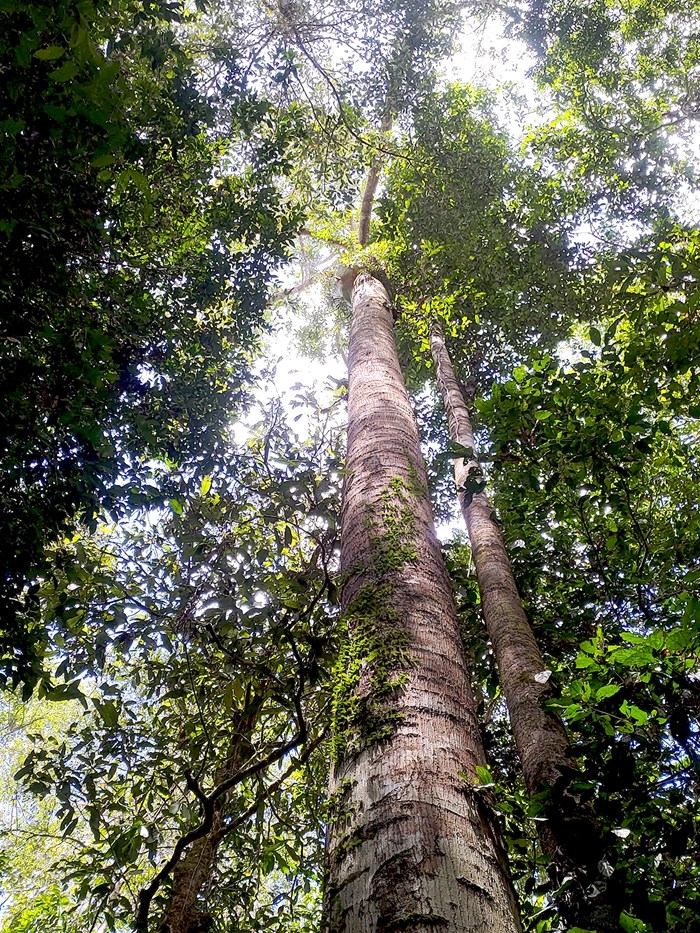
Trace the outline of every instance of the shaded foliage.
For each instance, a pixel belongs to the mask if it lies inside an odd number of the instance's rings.
[[[329,428],[300,445],[276,407],[259,435],[218,474],[204,480],[198,494],[174,500],[171,519],[148,511],[86,540],[79,536],[58,546],[56,578],[43,584],[40,598],[48,615],[60,621],[61,635],[54,635],[53,674],[42,682],[39,697],[82,704],[61,734],[32,733],[33,746],[16,777],[25,779],[29,793],[54,801],[57,834],[73,841],[59,861],[67,890],[85,925],[98,916],[111,928],[134,917],[138,902],[153,916],[167,904],[179,841],[205,825],[207,808],[217,800],[224,805],[221,851],[210,882],[214,887],[206,909],[218,917],[236,917],[239,929],[273,928],[277,903],[303,911],[319,873],[324,757],[316,748],[328,714],[327,669],[333,657],[334,565],[337,506],[337,457]],[[259,863],[259,872],[247,875],[244,864]]]
[[[277,191],[277,178],[287,172],[302,126],[293,112],[283,117],[248,88],[234,55],[223,63],[223,76],[206,90],[188,45],[185,8],[177,5],[66,3],[8,4],[1,10],[4,83],[0,248],[2,252],[2,449],[1,620],[5,677],[35,679],[45,632],[38,623],[35,578],[46,565],[45,548],[78,517],[91,524],[104,508],[118,514],[136,487],[142,460],[156,456],[176,462],[213,456],[257,338],[272,270],[284,255],[301,216]]]
[[[511,380],[494,386],[490,398],[479,406],[494,444],[493,488],[520,587],[559,693],[556,705],[574,738],[583,776],[572,788],[584,800],[591,800],[608,835],[607,883],[619,905],[648,930],[685,930],[689,917],[698,917],[697,868],[691,856],[697,835],[697,799],[700,776],[700,688],[698,677],[700,538],[696,499],[698,478],[697,339],[697,236],[678,229],[675,236],[616,258],[610,277],[609,317],[587,330],[571,363],[541,356],[516,369]]]

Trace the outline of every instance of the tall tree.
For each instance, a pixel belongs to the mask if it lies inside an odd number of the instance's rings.
[[[460,455],[453,462],[459,504],[466,525],[478,583],[481,609],[507,704],[509,719],[521,763],[525,786],[540,817],[538,829],[544,851],[551,859],[559,885],[567,875],[573,883],[558,900],[563,914],[576,925],[594,927],[600,931],[617,930],[617,913],[609,917],[595,885],[606,849],[592,807],[583,805],[569,787],[579,774],[571,753],[570,742],[562,720],[549,701],[554,697],[551,681],[552,671],[547,669],[535,636],[524,609],[496,513],[484,490],[486,482],[474,436],[469,409],[455,374],[440,324],[432,322],[430,339],[437,383],[447,417],[450,439]]]
[[[605,833],[607,886],[621,909],[652,930],[683,930],[699,916],[694,852],[697,836],[699,695],[697,681],[699,536],[697,519],[698,417],[694,388],[698,379],[697,321],[691,309],[698,282],[696,235],[679,232],[678,240],[631,251],[622,279],[613,285],[608,318],[590,331],[591,344],[571,362],[539,357],[515,373],[482,408],[497,451],[508,437],[508,457],[495,460],[490,476],[521,591],[525,593],[560,694],[555,705],[566,722],[584,780],[576,783],[579,797],[593,802]],[[674,268],[674,285],[659,288],[660,276]]]
[[[465,663],[451,589],[433,527],[424,465],[415,420],[401,374],[394,340],[391,301],[378,279],[362,273],[354,283],[349,356],[348,442],[341,536],[342,603],[350,637],[338,661],[334,721],[333,814],[328,836],[329,872],[326,893],[326,929],[340,933],[362,933],[382,929],[422,930],[440,925],[461,931],[521,929],[497,826],[487,805],[472,785],[478,782],[477,769],[485,764],[474,700]]]
[[[529,22],[545,19],[557,121],[531,140],[525,165],[495,125],[489,95],[457,87],[428,95],[430,67],[450,30],[432,2],[267,3],[193,17],[191,6],[12,2],[6,16],[9,116],[2,124],[11,216],[0,228],[16,258],[38,257],[36,283],[26,269],[3,280],[32,332],[5,340],[11,374],[32,366],[40,389],[16,379],[8,419],[23,424],[7,451],[9,519],[31,530],[5,591],[21,595],[19,629],[48,647],[37,702],[74,701],[63,735],[35,738],[21,777],[55,815],[31,830],[55,833],[65,884],[30,903],[35,871],[2,916],[6,928],[121,929],[140,901],[139,923],[297,932],[316,924],[325,759],[314,746],[326,728],[330,659],[342,641],[336,679],[328,925],[429,930],[459,914],[462,927],[518,928],[488,799],[500,808],[529,928],[544,933],[566,927],[541,852],[495,678],[490,646],[473,622],[480,606],[466,548],[448,544],[461,613],[456,613],[432,530],[423,467],[396,355],[380,264],[398,288],[400,353],[430,444],[447,445],[428,380],[429,319],[441,319],[460,375],[479,370],[478,422],[517,583],[551,673],[548,705],[566,722],[577,772],[568,787],[584,812],[594,800],[606,847],[595,883],[620,908],[613,920],[625,932],[686,933],[700,887],[691,849],[696,828],[698,575],[697,466],[697,238],[668,220],[677,164],[661,146],[666,98],[692,119],[694,84],[673,95],[694,60],[692,26],[675,2],[521,3]],[[336,623],[332,499],[341,454],[307,456],[269,424],[254,447],[220,444],[261,315],[268,272],[300,222],[297,203],[313,204],[306,227],[343,244],[362,161],[395,152],[382,199],[382,238],[369,238],[370,196],[365,199],[359,264],[372,273],[356,283],[352,337],[352,445],[343,562],[345,622]],[[603,218],[627,239],[651,218],[664,228],[624,255],[571,246],[580,223]],[[22,879],[21,827],[13,826],[0,870]],[[374,130],[393,105],[405,145]],[[34,197],[32,156],[58,209]],[[55,513],[41,508],[75,481],[81,483]],[[476,732],[477,701],[483,711],[490,773]],[[17,678],[33,647],[25,642],[9,661]],[[82,504],[88,522],[110,521],[93,534],[74,523]],[[81,182],[97,199],[78,209]],[[663,27],[661,41],[647,34],[645,23]],[[641,49],[633,74],[620,67]]]

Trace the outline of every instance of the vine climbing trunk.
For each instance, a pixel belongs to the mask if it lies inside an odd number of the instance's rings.
[[[449,582],[434,530],[416,424],[401,374],[394,339],[391,303],[380,281],[363,273],[353,287],[349,366],[348,456],[342,519],[343,606],[350,637],[338,663],[334,709],[334,751],[324,928],[329,933],[429,933],[441,928],[454,933],[511,933],[521,928],[501,844],[487,804],[474,788],[476,769],[485,760]]]
[[[522,605],[503,537],[493,509],[483,489],[484,479],[479,461],[469,412],[453,368],[441,328],[434,322],[431,327],[430,340],[437,381],[447,415],[450,438],[454,443],[471,450],[471,458],[454,460],[455,479],[460,506],[468,532],[480,594],[483,616],[496,661],[528,794],[541,801],[546,821],[538,823],[543,848],[561,869],[580,868],[589,879],[603,853],[599,830],[592,811],[581,804],[577,796],[567,791],[577,769],[569,754],[569,741],[563,722],[545,703],[552,695],[551,684],[535,636]]]

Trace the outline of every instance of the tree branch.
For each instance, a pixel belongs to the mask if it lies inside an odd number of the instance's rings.
[[[190,773],[185,775],[188,786],[196,795],[203,812],[203,817],[200,823],[178,840],[170,856],[147,886],[140,891],[138,907],[133,927],[140,933],[147,933],[149,920],[150,906],[153,898],[165,880],[175,867],[184,851],[191,843],[204,836],[211,830],[213,823],[215,801],[238,784],[262,771],[282,758],[286,754],[306,741],[307,729],[305,722],[302,718],[297,733],[290,741],[272,751],[263,759],[243,769],[214,788],[208,795],[203,793]]]
[[[361,246],[366,246],[369,240],[372,210],[384,160],[384,152],[379,151],[373,160],[366,181],[362,199],[358,229],[358,241]],[[381,130],[383,134],[389,133],[393,123],[393,118],[388,100],[387,107],[382,123]]]

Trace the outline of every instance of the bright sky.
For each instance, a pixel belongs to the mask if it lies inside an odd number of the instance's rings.
[[[520,139],[523,127],[536,119],[535,102],[537,98],[532,81],[528,77],[528,71],[535,62],[524,44],[503,37],[503,22],[492,16],[488,22],[475,26],[473,21],[466,20],[460,43],[461,49],[446,63],[442,74],[446,83],[457,81],[478,84],[496,90],[505,86],[518,87],[521,100],[519,107],[512,95],[503,95],[503,124],[513,128]],[[268,340],[262,366],[278,361],[274,383],[281,399],[287,398],[292,394],[291,387],[299,382],[308,387],[315,387],[321,396],[335,388],[335,383],[324,389],[329,378],[337,380],[346,377],[346,366],[335,351],[324,359],[304,357],[299,352],[295,333],[303,323],[293,312],[277,311],[280,323]],[[322,300],[320,288],[311,288],[300,299],[309,307]],[[283,288],[296,283],[297,278],[286,269],[282,278]]]

